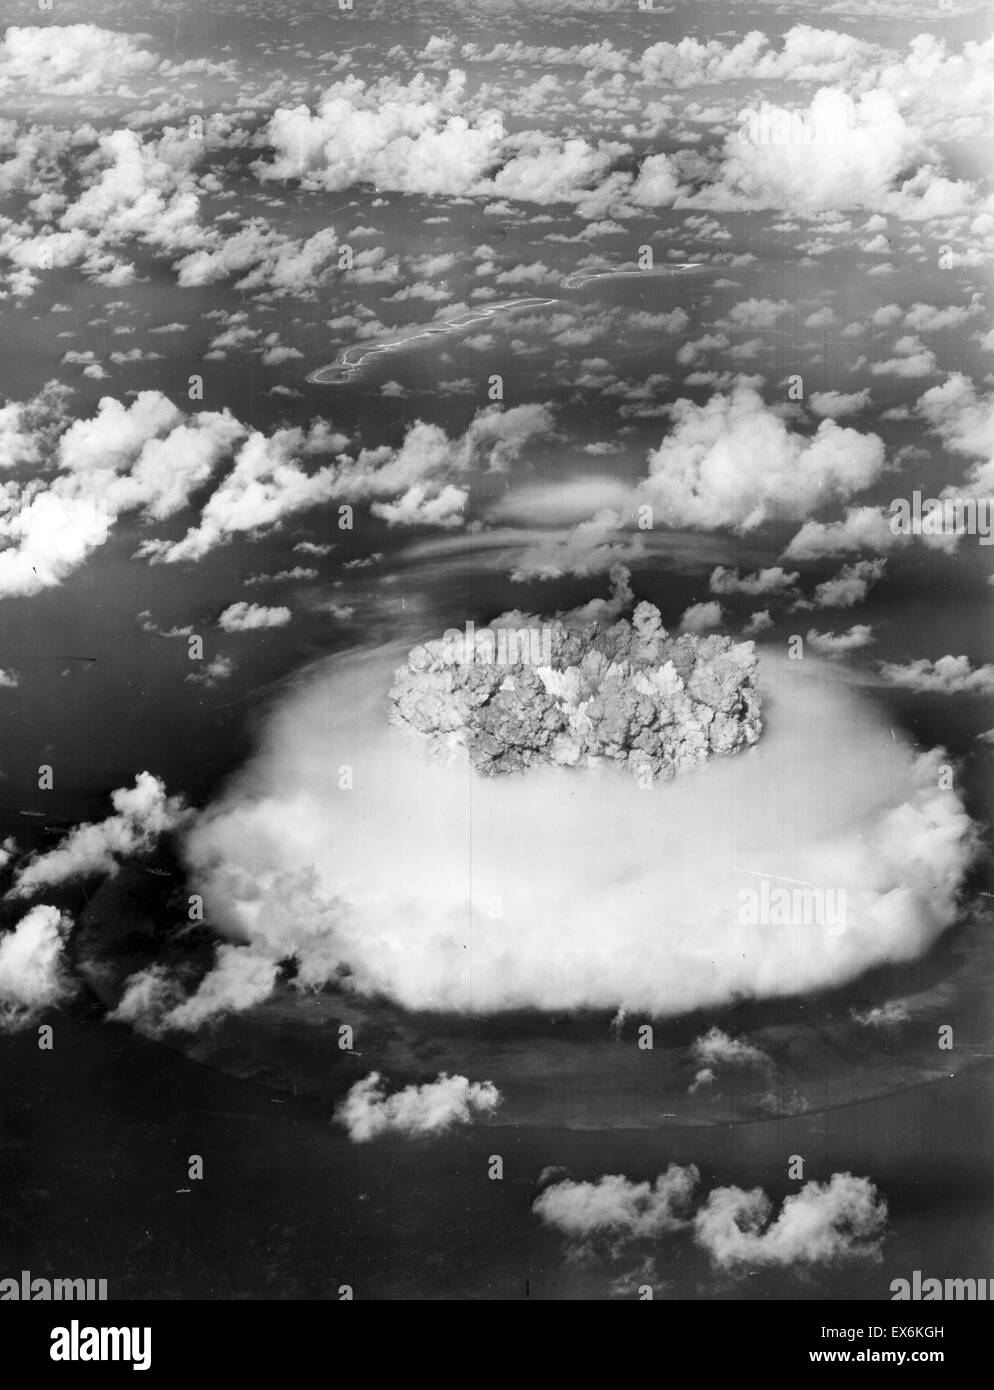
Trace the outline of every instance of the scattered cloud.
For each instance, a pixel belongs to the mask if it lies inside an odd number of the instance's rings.
[[[0,936],[0,1032],[15,1030],[32,1025],[40,1013],[63,1002],[73,994],[75,987],[65,968],[64,947],[72,923],[57,907],[41,904],[34,907],[9,931]]]
[[[772,519],[802,517],[826,500],[843,499],[869,486],[883,471],[885,449],[879,437],[843,427],[824,419],[813,436],[796,433],[751,387],[737,386],[731,393],[714,395],[703,406],[682,398],[669,409],[674,427],[649,458],[649,476],[640,487],[643,499],[654,507],[661,524],[707,529],[728,527],[747,532]]]
[[[218,626],[230,633],[262,629],[268,629],[286,626],[291,620],[291,610],[284,606],[272,607],[241,601],[231,605],[221,613],[218,619]]]
[[[186,821],[189,814],[181,797],[168,797],[163,781],[146,771],[137,775],[133,787],[115,790],[110,797],[115,813],[101,822],[81,824],[73,829],[55,849],[33,856],[17,870],[8,897],[21,898],[32,896],[43,889],[85,876],[116,873],[120,860],[151,851],[161,836],[179,829]]]
[[[715,1267],[733,1272],[743,1267],[827,1265],[858,1259],[878,1260],[887,1225],[887,1203],[870,1180],[844,1172],[834,1173],[827,1183],[808,1182],[800,1191],[785,1197],[778,1213],[774,1216],[774,1203],[759,1187],[748,1191],[735,1186],[713,1189],[694,1219],[694,1237],[706,1251]]]
[[[816,629],[810,629],[806,635],[806,641],[818,653],[829,656],[843,656],[851,652],[861,650],[875,641],[871,626],[858,624],[851,626],[845,633],[820,632]]]
[[[502,1099],[496,1087],[490,1081],[475,1083],[463,1076],[440,1073],[435,1081],[408,1087],[388,1095],[381,1075],[375,1071],[354,1085],[335,1111],[335,1121],[344,1127],[354,1142],[366,1142],[386,1134],[399,1134],[409,1138],[445,1133],[456,1125],[468,1124],[477,1116],[493,1114]]]
[[[967,656],[946,655],[934,661],[923,657],[905,664],[887,662],[881,665],[881,676],[892,685],[919,693],[988,695],[994,692],[994,663],[974,668]]]

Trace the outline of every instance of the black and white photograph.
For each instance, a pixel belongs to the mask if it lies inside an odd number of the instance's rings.
[[[32,1366],[89,1361],[152,1369],[156,1307],[239,1304],[250,1330],[255,1302],[658,1302],[706,1305],[715,1343],[738,1304],[806,1317],[792,1364],[950,1362],[947,1305],[994,1300],[994,321],[994,14],[973,0],[1,0],[0,43],[0,1294],[6,1330],[43,1304]]]

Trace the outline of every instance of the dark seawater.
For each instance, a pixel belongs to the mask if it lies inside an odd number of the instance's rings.
[[[352,1284],[359,1299],[519,1299],[550,1299],[630,1297],[616,1288],[636,1259],[577,1266],[564,1259],[563,1243],[530,1213],[539,1173],[547,1165],[564,1165],[577,1178],[619,1171],[650,1179],[670,1162],[698,1164],[703,1190],[724,1183],[764,1186],[777,1200],[791,1190],[785,1176],[788,1155],[803,1154],[811,1177],[822,1178],[839,1169],[871,1174],[888,1197],[892,1225],[882,1263],[811,1275],[744,1272],[740,1278],[716,1277],[687,1235],[674,1235],[648,1248],[656,1259],[656,1297],[889,1299],[889,1282],[918,1268],[936,1277],[988,1277],[994,1264],[991,1237],[992,1064],[985,1061],[955,1077],[855,1105],[792,1118],[701,1128],[643,1130],[485,1124],[440,1139],[352,1144],[330,1120],[328,1106],[224,1074],[100,1021],[99,1011],[82,1008],[57,1022],[55,1051],[41,1053],[30,1033],[4,1039],[2,1186],[19,1197],[0,1211],[2,1270],[108,1278],[111,1298],[334,1299],[341,1284]],[[204,1158],[204,1181],[186,1180],[190,1154]],[[496,1153],[504,1158],[504,1181],[488,1180],[488,1160]]]

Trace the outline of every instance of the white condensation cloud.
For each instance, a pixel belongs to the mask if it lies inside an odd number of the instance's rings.
[[[221,942],[217,947],[212,967],[188,994],[184,987],[185,979],[162,965],[152,965],[128,977],[116,1006],[108,1015],[110,1021],[128,1023],[147,1036],[159,1037],[168,1032],[193,1032],[227,1015],[243,1012],[262,1002],[272,994],[278,975],[278,963],[270,956]]]
[[[737,997],[789,995],[840,984],[876,964],[916,958],[956,918],[961,881],[976,849],[975,831],[956,792],[939,788],[940,749],[921,756],[879,724],[879,717],[814,657],[797,664],[763,652],[766,729],[757,747],[644,791],[609,767],[531,770],[523,776],[479,778],[462,765],[427,761],[420,743],[385,723],[384,697],[391,671],[404,654],[399,649],[335,660],[278,713],[256,758],[216,804],[202,814],[185,841],[190,881],[214,905],[213,924],[244,953],[273,961],[295,956],[301,987],[338,979],[361,995],[384,995],[409,1008],[486,1012],[522,1007],[640,1008],[659,1015],[725,1003]],[[739,894],[763,876],[847,893],[845,930],[739,922]],[[352,788],[341,790],[344,767],[351,769]]]

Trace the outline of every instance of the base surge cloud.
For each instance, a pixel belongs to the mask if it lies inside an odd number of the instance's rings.
[[[297,988],[335,982],[363,996],[382,995],[410,1009],[491,1012],[523,1007],[636,1009],[661,1016],[747,997],[784,996],[840,984],[876,965],[918,957],[955,920],[962,878],[976,849],[976,832],[936,750],[922,754],[887,729],[867,702],[847,688],[840,668],[813,658],[793,663],[764,648],[759,679],[767,727],[759,744],[733,758],[715,760],[672,782],[639,789],[618,767],[534,768],[521,777],[485,778],[464,765],[438,765],[407,732],[388,725],[386,692],[402,649],[395,646],[335,658],[293,693],[271,721],[257,757],[188,833],[185,847],[191,891],[203,892],[213,926],[248,956],[273,963],[294,957]],[[741,911],[743,892],[760,902],[784,892],[806,894],[802,918]],[[844,896],[846,912],[827,925],[806,910],[819,894]]]

